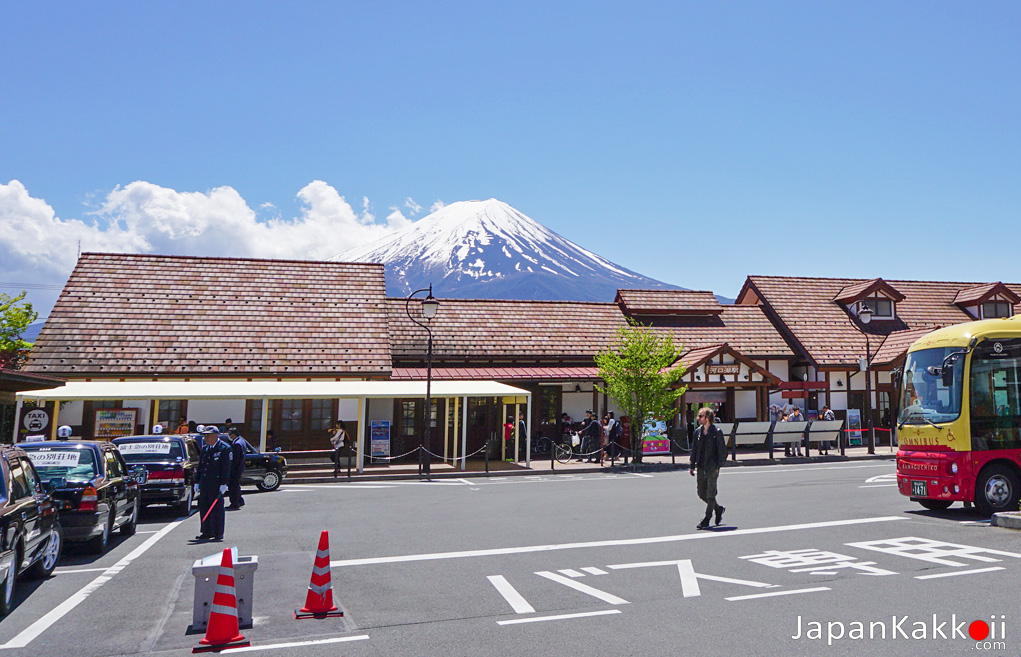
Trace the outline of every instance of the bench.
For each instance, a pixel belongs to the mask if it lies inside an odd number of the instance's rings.
[[[820,420],[810,421],[809,436],[809,442],[835,442],[841,440],[842,430],[844,424],[843,420],[834,420],[830,421]],[[837,442],[838,446],[843,443]]]

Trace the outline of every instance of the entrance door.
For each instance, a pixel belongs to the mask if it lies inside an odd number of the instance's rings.
[[[329,430],[337,411],[336,399],[284,399],[273,401],[273,426],[275,444],[286,451],[330,450]],[[350,434],[354,429],[348,425],[347,429]]]
[[[409,462],[417,462],[419,458],[417,447],[424,445],[425,415],[425,399],[403,399],[395,400],[395,410],[396,426],[391,439],[391,456],[404,456],[398,461]],[[431,421],[432,431],[429,451],[433,454],[442,456],[443,448],[443,425],[440,419],[445,417],[445,399],[431,399]],[[432,456],[434,463],[438,457]]]

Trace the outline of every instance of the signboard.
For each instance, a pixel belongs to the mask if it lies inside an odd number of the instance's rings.
[[[370,421],[370,456],[373,458],[390,456],[390,421]]]
[[[95,411],[94,438],[107,439],[117,437],[134,435],[137,415],[137,409],[105,409]]]
[[[643,455],[670,454],[670,439],[660,438],[655,439],[647,439],[643,441],[643,447],[642,451]]]
[[[861,419],[861,413],[859,409],[849,409],[846,411],[847,417],[847,426],[850,445],[860,446],[862,444]]]
[[[33,464],[37,468],[42,468],[59,467],[72,468],[78,465],[81,459],[82,450],[75,449],[73,450],[50,450],[29,451],[28,455]]]
[[[147,454],[162,454],[169,455],[171,451],[172,446],[169,441],[142,441],[140,442],[123,442],[118,445],[119,451],[123,454],[134,454],[138,453]]]
[[[733,364],[715,364],[707,366],[707,375],[739,375],[741,366],[738,362]]]
[[[23,410],[18,426],[19,441],[33,440],[45,440],[51,435],[52,423],[53,403],[47,403],[46,405],[31,408],[27,407]]]

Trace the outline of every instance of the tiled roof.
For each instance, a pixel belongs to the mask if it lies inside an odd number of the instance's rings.
[[[433,368],[431,377],[435,380],[493,380],[497,381],[518,380],[580,381],[598,379],[599,375],[598,367],[465,367],[463,368]],[[419,368],[394,368],[391,378],[395,380],[426,380],[427,368]]]
[[[696,314],[720,314],[723,308],[713,293],[708,291],[676,290],[649,290],[619,289],[615,301],[623,306],[624,310],[632,316],[647,315]]]
[[[890,334],[920,329],[931,329],[973,320],[966,312],[954,303],[959,292],[980,284],[964,282],[890,281],[889,285],[903,295],[903,300],[896,304],[896,320],[874,320],[867,327],[852,322],[849,313],[834,299],[851,285],[876,282],[851,279],[749,276],[744,289],[752,289],[810,358],[820,366],[854,366],[866,351],[866,341],[862,331],[869,331],[873,350],[878,350]],[[1008,284],[1013,293],[1021,292],[1021,285]],[[883,358],[891,358],[888,349]],[[890,342],[890,349],[899,342]],[[1015,312],[1021,312],[1015,305]]]
[[[932,328],[919,328],[892,333],[886,337],[873,355],[873,365],[890,365],[894,363],[906,353],[908,348],[918,339],[931,332]]]
[[[997,282],[967,288],[960,291],[955,298],[954,302],[959,305],[968,305],[984,301],[996,294],[1001,294],[1015,304],[1019,303],[1021,298],[1008,287],[1001,282]]]
[[[30,353],[26,371],[64,375],[216,375],[307,375],[330,376],[389,375],[390,363],[383,266],[378,264],[83,253]]]
[[[432,320],[434,364],[444,367],[456,362],[481,361],[497,367],[502,359],[514,365],[563,361],[590,364],[595,353],[605,349],[615,340],[617,328],[627,323],[618,305],[609,303],[442,299],[436,317]],[[793,352],[760,307],[725,305],[719,315],[659,317],[652,323],[655,331],[672,335],[676,347],[686,351],[726,342],[748,357],[792,357]],[[419,365],[426,358],[427,333],[408,319],[405,309],[406,300],[391,298],[387,300],[392,350],[395,366]],[[417,303],[412,301],[412,312],[418,313]]]

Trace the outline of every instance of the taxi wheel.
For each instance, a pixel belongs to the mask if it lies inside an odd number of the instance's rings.
[[[99,536],[94,537],[88,544],[89,551],[95,554],[104,554],[108,546],[110,535],[112,532],[114,513],[112,509],[104,525],[102,532]]]
[[[59,560],[63,544],[61,531],[59,525],[55,525],[52,530],[45,546],[39,559],[33,566],[31,574],[34,578],[43,579],[49,577],[53,572]]]
[[[137,527],[140,500],[137,497],[133,504],[133,508],[131,518],[124,524],[120,527],[120,533],[124,536],[130,536],[135,534]]]
[[[185,499],[178,503],[176,507],[176,513],[180,516],[188,516],[191,512],[193,501],[193,487],[189,483],[186,490]]]
[[[11,566],[3,583],[2,595],[0,595],[0,616],[5,616],[10,612],[13,607],[14,593],[18,567],[21,557],[20,547],[14,551]]]
[[[1017,510],[1018,506],[1021,484],[1016,473],[1012,469],[1000,464],[992,464],[983,469],[980,474],[976,485],[975,502],[976,508],[985,515],[991,515],[998,512]]]
[[[278,471],[274,470],[268,470],[261,480],[256,482],[256,487],[261,491],[267,492],[276,490],[281,485],[282,477]]]

